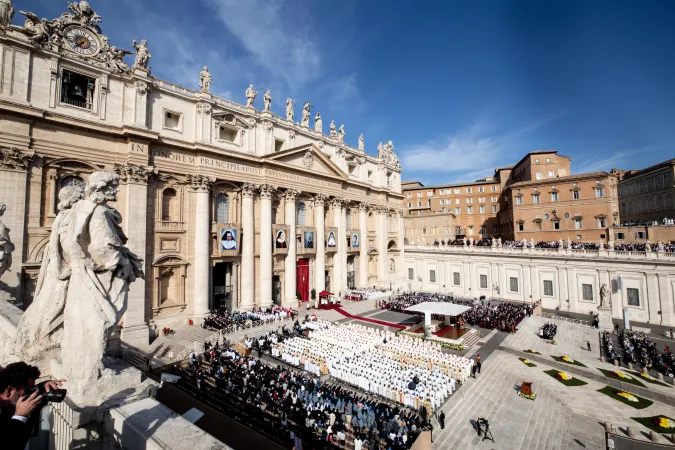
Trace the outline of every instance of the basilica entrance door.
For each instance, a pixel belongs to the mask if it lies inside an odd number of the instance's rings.
[[[281,284],[280,277],[278,276],[274,276],[273,279],[273,300],[274,304],[279,305],[281,305]]]
[[[309,259],[299,259],[297,262],[297,291],[300,293],[302,301],[309,301],[309,288],[310,284],[309,275]]]

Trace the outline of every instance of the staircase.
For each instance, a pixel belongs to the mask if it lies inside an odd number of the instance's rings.
[[[479,340],[480,342],[481,337],[478,332],[474,331],[476,330],[471,330],[471,331],[464,335],[462,343],[465,349],[469,349],[475,345]]]

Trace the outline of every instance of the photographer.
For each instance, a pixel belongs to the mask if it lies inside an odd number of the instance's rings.
[[[49,392],[57,390],[65,380],[47,381],[39,385],[40,389],[35,390],[27,396],[26,391],[31,391],[40,375],[39,369],[23,362],[19,362],[8,365],[5,369],[0,368],[0,439],[3,443],[3,449],[12,450],[23,450],[32,434],[33,427],[38,419],[40,409],[45,405],[45,399],[41,392]]]

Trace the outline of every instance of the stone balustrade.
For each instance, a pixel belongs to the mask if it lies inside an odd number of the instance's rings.
[[[472,246],[442,245],[405,245],[405,251],[420,251],[442,253],[450,253],[465,254],[469,253],[490,254],[515,254],[519,255],[526,254],[536,256],[555,257],[596,258],[623,260],[663,260],[675,262],[675,253],[661,252],[619,251],[611,249],[594,250],[582,249],[533,248]]]

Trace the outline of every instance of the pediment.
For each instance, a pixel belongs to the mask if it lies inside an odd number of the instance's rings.
[[[266,160],[271,161],[296,168],[313,173],[318,174],[332,176],[336,176],[343,179],[348,179],[347,174],[340,169],[334,162],[317,147],[313,144],[309,144],[280,152],[267,156]]]

